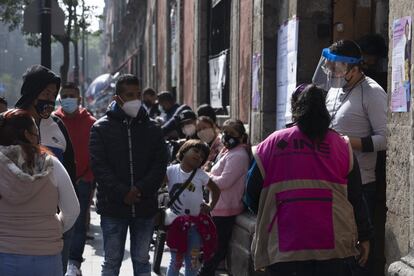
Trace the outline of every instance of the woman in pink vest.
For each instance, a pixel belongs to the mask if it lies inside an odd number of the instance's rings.
[[[313,85],[301,85],[292,96],[292,115],[294,123],[291,127],[275,132],[257,146],[254,152],[256,167],[251,169],[247,192],[260,195],[257,208],[256,231],[252,246],[255,269],[266,268],[267,275],[326,276],[349,276],[357,266],[365,264],[369,250],[369,239],[372,234],[372,229],[362,195],[360,174],[348,140],[329,128],[330,116],[325,105],[326,92]],[[261,190],[257,194],[258,186]]]

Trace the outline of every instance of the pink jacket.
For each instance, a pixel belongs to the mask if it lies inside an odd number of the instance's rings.
[[[211,180],[217,184],[221,191],[219,199],[215,207],[212,212],[212,216],[232,216],[240,214],[244,208],[242,201],[243,194],[245,189],[245,182],[250,160],[246,149],[246,145],[240,145],[230,150],[224,148],[219,155],[223,155],[221,157],[212,168],[210,174]]]

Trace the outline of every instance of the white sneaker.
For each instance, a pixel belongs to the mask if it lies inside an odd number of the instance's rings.
[[[66,272],[65,276],[82,276],[82,273],[80,269],[75,265],[70,263],[71,264],[68,264],[67,268],[67,272]]]

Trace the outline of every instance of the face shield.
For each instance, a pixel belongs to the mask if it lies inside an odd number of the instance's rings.
[[[322,50],[322,55],[320,59],[312,80],[315,85],[327,91],[331,88],[342,88],[348,82],[345,80],[345,76],[349,71],[352,65],[359,64],[362,60],[362,58],[358,58],[338,55],[331,52],[328,47]]]

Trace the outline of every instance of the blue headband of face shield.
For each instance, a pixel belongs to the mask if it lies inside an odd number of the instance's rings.
[[[341,62],[351,64],[356,64],[361,62],[362,61],[362,57],[360,58],[350,57],[337,55],[333,53],[328,49],[330,48],[324,48],[322,52],[322,56],[326,58],[328,60],[334,62]]]

